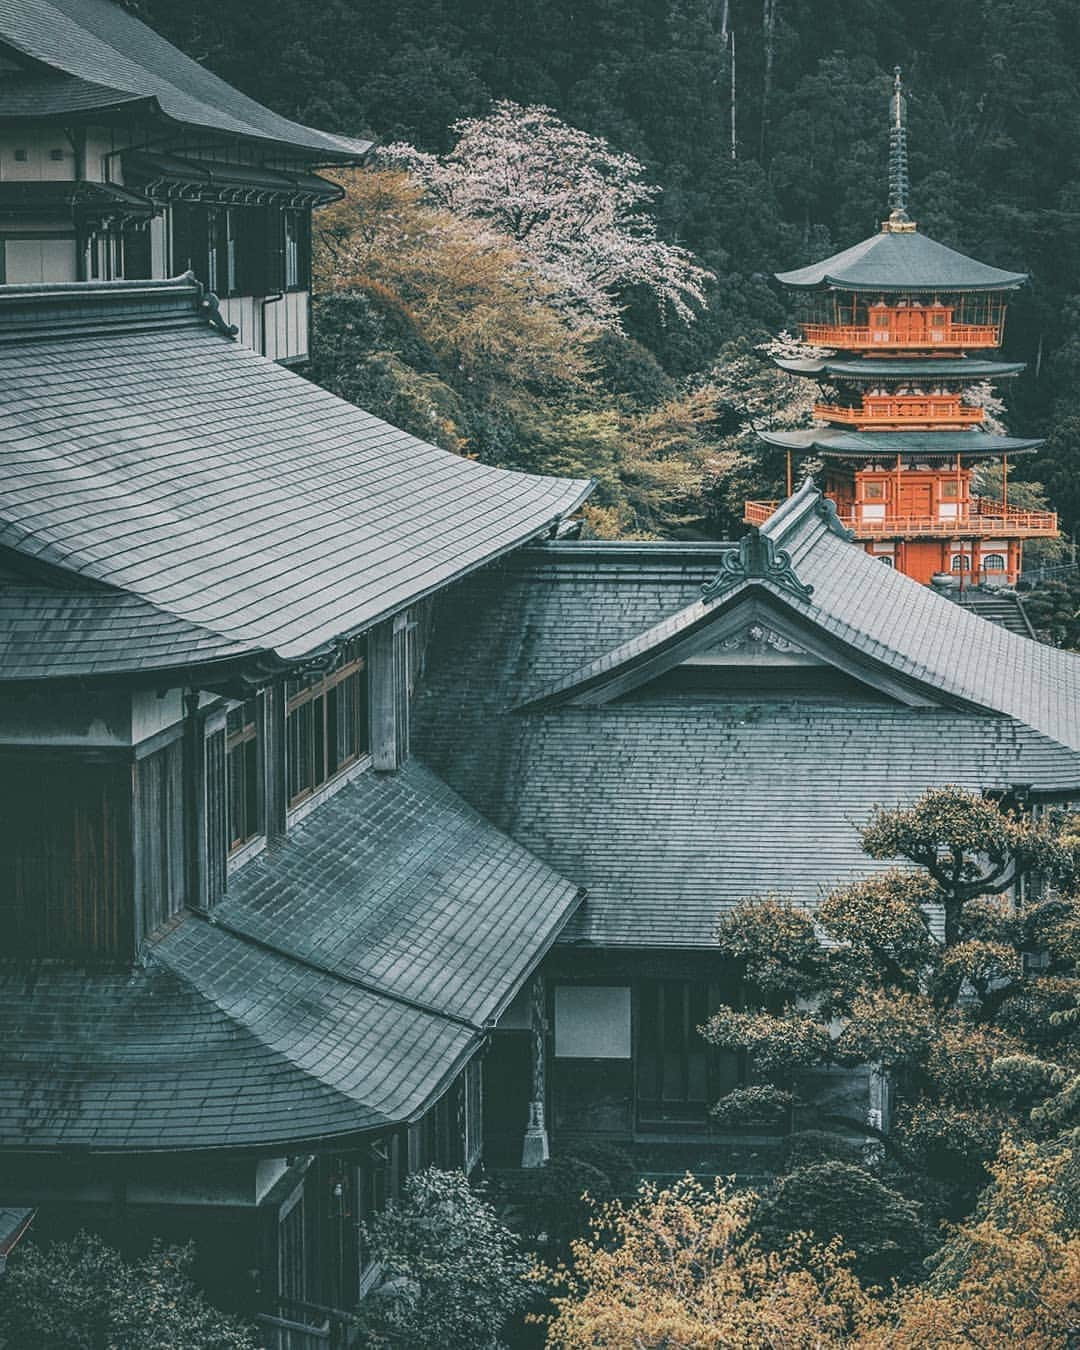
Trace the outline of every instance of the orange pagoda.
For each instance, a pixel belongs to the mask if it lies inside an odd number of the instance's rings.
[[[904,104],[898,68],[892,101],[889,216],[879,233],[823,261],[776,277],[800,295],[803,341],[826,350],[807,358],[777,360],[783,370],[817,379],[822,391],[813,411],[819,425],[803,431],[759,433],[764,441],[788,451],[788,494],[792,489],[792,459],[810,455],[824,462],[824,490],[835,501],[841,519],[871,554],[924,584],[943,573],[959,584],[1013,585],[1019,577],[1024,539],[1057,535],[1056,513],[1013,509],[1008,502],[1009,457],[1033,451],[1041,442],[1004,437],[986,429],[986,413],[973,396],[973,387],[1020,372],[1024,366],[993,359],[1002,341],[1007,294],[1025,282],[1026,276],[985,265],[930,239],[908,218]],[[972,470],[986,460],[1001,462],[1001,499],[976,494]],[[747,502],[745,522],[760,525],[776,507],[776,502]]]

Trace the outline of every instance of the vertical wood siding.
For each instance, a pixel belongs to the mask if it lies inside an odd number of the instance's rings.
[[[81,759],[9,754],[0,757],[0,924],[5,952],[21,956],[49,955],[88,958],[129,958],[134,954],[133,863],[131,836],[132,766],[90,757]]]
[[[183,743],[178,739],[137,763],[135,774],[136,940],[142,940],[183,907],[185,896],[185,877],[183,831]]]
[[[227,805],[225,772],[226,734],[224,728],[208,733],[205,742],[206,768],[206,788],[207,902],[211,905],[217,902],[224,893],[226,882],[226,864],[228,847]]]

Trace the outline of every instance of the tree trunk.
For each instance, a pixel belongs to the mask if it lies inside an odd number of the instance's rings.
[[[737,158],[736,121],[736,60],[735,35],[733,27],[729,32],[730,46],[730,153],[732,161]]]
[[[760,139],[760,159],[764,166],[768,137],[769,111],[773,78],[773,71],[775,52],[775,33],[777,0],[763,0],[763,33],[764,63]]]

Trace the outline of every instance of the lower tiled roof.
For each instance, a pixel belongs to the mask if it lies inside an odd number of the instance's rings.
[[[977,791],[1031,782],[1039,791],[1080,794],[1080,755],[1011,718],[935,708],[906,708],[880,699],[788,702],[766,698],[640,692],[598,707],[559,706],[517,711],[520,701],[699,597],[701,583],[716,572],[707,551],[688,551],[681,566],[669,551],[637,575],[615,555],[606,566],[601,554],[554,544],[464,584],[444,598],[417,718],[416,738],[433,767],[492,820],[558,871],[586,886],[588,899],[559,939],[603,946],[710,947],[718,915],[745,896],[776,889],[813,905],[824,888],[881,867],[860,852],[857,830],[875,806],[914,801],[928,786],[955,784]]]
[[[481,1026],[495,1018],[512,997],[528,964],[549,946],[577,904],[578,888],[495,828],[424,766],[414,761],[392,777],[364,773],[292,831],[286,848],[254,860],[232,879],[228,897],[215,916],[233,929],[348,977],[368,982],[395,996]]]
[[[79,970],[57,963],[0,963],[0,1146],[12,1148],[86,1147],[105,1151],[267,1146],[338,1136],[415,1118],[435,1099],[485,1038],[485,1023],[505,1004],[542,956],[576,903],[577,889],[494,829],[426,770],[415,763],[396,776],[362,775],[304,821],[279,848],[234,876],[229,899],[208,920],[190,915],[148,948],[145,965],[132,971]]]

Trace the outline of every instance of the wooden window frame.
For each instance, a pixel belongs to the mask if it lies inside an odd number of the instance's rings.
[[[367,656],[358,652],[349,661],[331,673],[316,679],[286,698],[285,714],[286,756],[286,800],[289,810],[299,806],[362,759],[370,750],[370,720],[367,704],[369,696]],[[360,682],[353,712],[356,750],[330,768],[330,694],[349,679],[360,674],[366,675]],[[294,763],[294,742],[290,718],[302,708],[322,700],[320,736],[309,733],[310,761],[310,781],[295,794],[290,790]],[[322,777],[315,762],[316,744],[322,744]]]
[[[262,756],[264,744],[262,699],[257,696],[226,712],[225,764],[226,824],[228,856],[232,858],[266,833],[266,798]],[[242,836],[236,833],[233,815],[233,776],[234,754],[243,747],[242,756],[244,782],[242,792],[245,805],[244,824],[251,827]],[[229,726],[237,713],[246,714],[251,704],[250,721],[246,717],[239,728],[233,729]],[[253,821],[247,821],[248,808],[252,807]],[[254,747],[249,761],[248,745]]]
[[[310,290],[310,254],[311,246],[310,213],[298,208],[284,208],[281,213],[282,269],[283,288],[287,293],[304,292]]]

